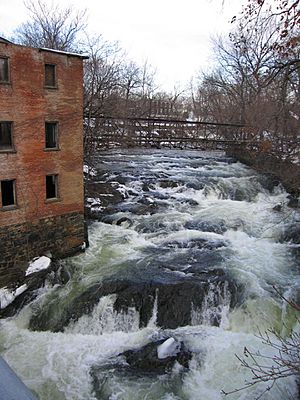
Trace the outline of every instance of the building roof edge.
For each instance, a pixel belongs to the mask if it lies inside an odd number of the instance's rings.
[[[1,36],[0,37],[0,42],[8,44],[12,44],[14,43],[10,41]]]
[[[47,48],[39,48],[38,47],[39,51],[51,52],[60,54],[68,56],[78,57],[84,59],[88,59],[89,57],[87,54],[83,54],[70,52],[59,50]]]

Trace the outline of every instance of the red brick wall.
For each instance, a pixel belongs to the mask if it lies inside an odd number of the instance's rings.
[[[0,152],[0,180],[7,179],[16,179],[17,209],[4,211],[0,209],[0,226],[23,223],[45,217],[75,212],[83,212],[83,184],[82,105],[83,101],[82,66],[83,62],[80,57],[66,55],[15,45],[0,43],[0,56],[9,56],[10,68],[10,84],[0,84],[0,121],[13,121],[13,137],[16,153],[6,153]],[[45,151],[45,121],[57,121],[59,125],[59,150]],[[45,181],[45,174],[59,174],[59,193],[60,201],[46,202]],[[56,64],[57,79],[58,85],[57,89],[48,89],[44,87],[44,63]]]

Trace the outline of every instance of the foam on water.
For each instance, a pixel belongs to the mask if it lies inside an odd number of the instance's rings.
[[[162,244],[166,242],[172,242],[174,241],[179,242],[186,243],[194,239],[202,239],[206,241],[217,242],[224,241],[224,237],[221,235],[211,232],[201,232],[203,231],[188,229],[190,230],[184,229],[186,230],[181,230],[171,233],[165,235],[162,239],[159,237],[155,240],[154,238],[153,241],[155,243],[159,242]]]
[[[256,336],[242,333],[238,334],[213,327],[205,327],[195,329],[194,333],[188,328],[188,332],[184,332],[184,336],[190,336],[189,340],[190,345],[199,356],[198,360],[195,358],[191,365],[190,372],[185,378],[183,383],[184,393],[188,399],[199,400],[203,398],[210,400],[220,400],[225,398],[221,394],[222,389],[227,392],[244,386],[246,381],[251,381],[252,376],[250,370],[242,367],[235,355],[243,356],[243,348],[246,347],[251,350],[255,351],[259,351],[267,356],[273,356],[273,351],[269,347],[264,345]],[[263,398],[267,400],[282,400],[287,387],[291,394],[295,396],[297,392],[297,385],[291,377],[290,379],[279,381],[275,389],[270,393],[266,393]],[[268,383],[263,383],[243,391],[232,394],[229,398],[236,400],[252,400],[262,392]],[[264,359],[264,363],[271,362]],[[201,358],[205,360],[201,362]]]
[[[30,388],[39,394],[39,398],[53,400],[61,399],[78,400],[94,400],[92,381],[90,374],[91,366],[98,365],[126,350],[138,347],[147,343],[152,333],[150,330],[139,330],[133,333],[117,332],[104,333],[100,335],[72,333],[31,332],[26,329],[19,329],[13,321],[5,321],[1,326],[1,342],[2,354],[11,366],[25,381]]]

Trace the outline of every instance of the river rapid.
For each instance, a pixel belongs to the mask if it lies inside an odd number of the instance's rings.
[[[299,212],[287,206],[289,196],[279,184],[218,152],[167,150],[112,150],[99,155],[92,170],[93,196],[89,198],[90,216],[95,219],[89,226],[90,247],[83,254],[61,261],[61,269],[69,281],[65,283],[48,284],[38,291],[38,296],[15,316],[1,320],[0,353],[34,393],[42,400],[180,400],[222,400],[226,392],[242,387],[252,379],[251,371],[241,365],[235,354],[243,358],[244,347],[271,357],[277,354],[275,349],[265,344],[257,335],[271,328],[283,337],[298,329],[296,313],[279,297],[272,285],[285,297],[299,301],[299,251],[291,236],[300,220]],[[152,342],[173,338],[192,355],[187,367],[177,362],[164,371],[131,368],[122,355],[125,351],[139,349]],[[298,389],[295,378],[291,376],[277,381],[270,391],[264,392],[267,383],[261,383],[229,395],[226,399],[253,400],[263,394],[262,399],[282,400],[297,397]],[[263,358],[262,364],[272,363],[271,359]]]

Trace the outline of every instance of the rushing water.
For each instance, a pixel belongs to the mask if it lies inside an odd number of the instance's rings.
[[[272,357],[276,351],[256,336],[258,332],[271,328],[284,337],[292,328],[297,329],[297,320],[292,310],[274,291],[273,285],[286,297],[296,299],[299,292],[299,265],[296,246],[284,239],[300,218],[296,210],[287,207],[287,193],[247,167],[230,159],[219,153],[151,150],[147,151],[112,151],[101,155],[95,167],[99,183],[108,182],[124,196],[123,202],[104,210],[103,222],[93,222],[89,229],[90,247],[84,254],[65,260],[62,264],[72,277],[66,285],[47,286],[40,290],[39,296],[16,316],[1,321],[0,342],[1,354],[34,392],[42,399],[56,400],[65,399],[157,400],[220,400],[225,397],[220,392],[243,387],[246,380],[251,380],[251,371],[242,367],[235,354],[242,356],[244,347]],[[53,328],[76,299],[90,287],[113,277],[124,277],[131,280],[159,278],[160,282],[187,279],[191,282],[208,271],[212,274],[201,304],[195,301],[191,306],[189,325],[166,329],[160,328],[158,321],[160,291],[156,290],[151,317],[143,326],[138,310],[132,305],[118,312],[115,306],[118,295],[113,293],[101,297],[89,312],[68,320],[61,332]],[[152,341],[170,336],[184,343],[193,356],[187,370],[176,363],[171,371],[161,374],[131,372],[121,367],[120,353],[130,349],[138,349]],[[294,378],[290,377],[277,382],[270,392],[265,392],[262,398],[279,400],[297,397],[297,386]],[[229,399],[256,399],[267,385],[263,383],[232,394]],[[47,319],[42,329],[29,329],[30,320],[47,309]],[[230,279],[221,285],[213,279],[214,272],[223,271]],[[237,288],[236,300],[233,304],[230,282]],[[106,192],[106,200],[112,195]]]

